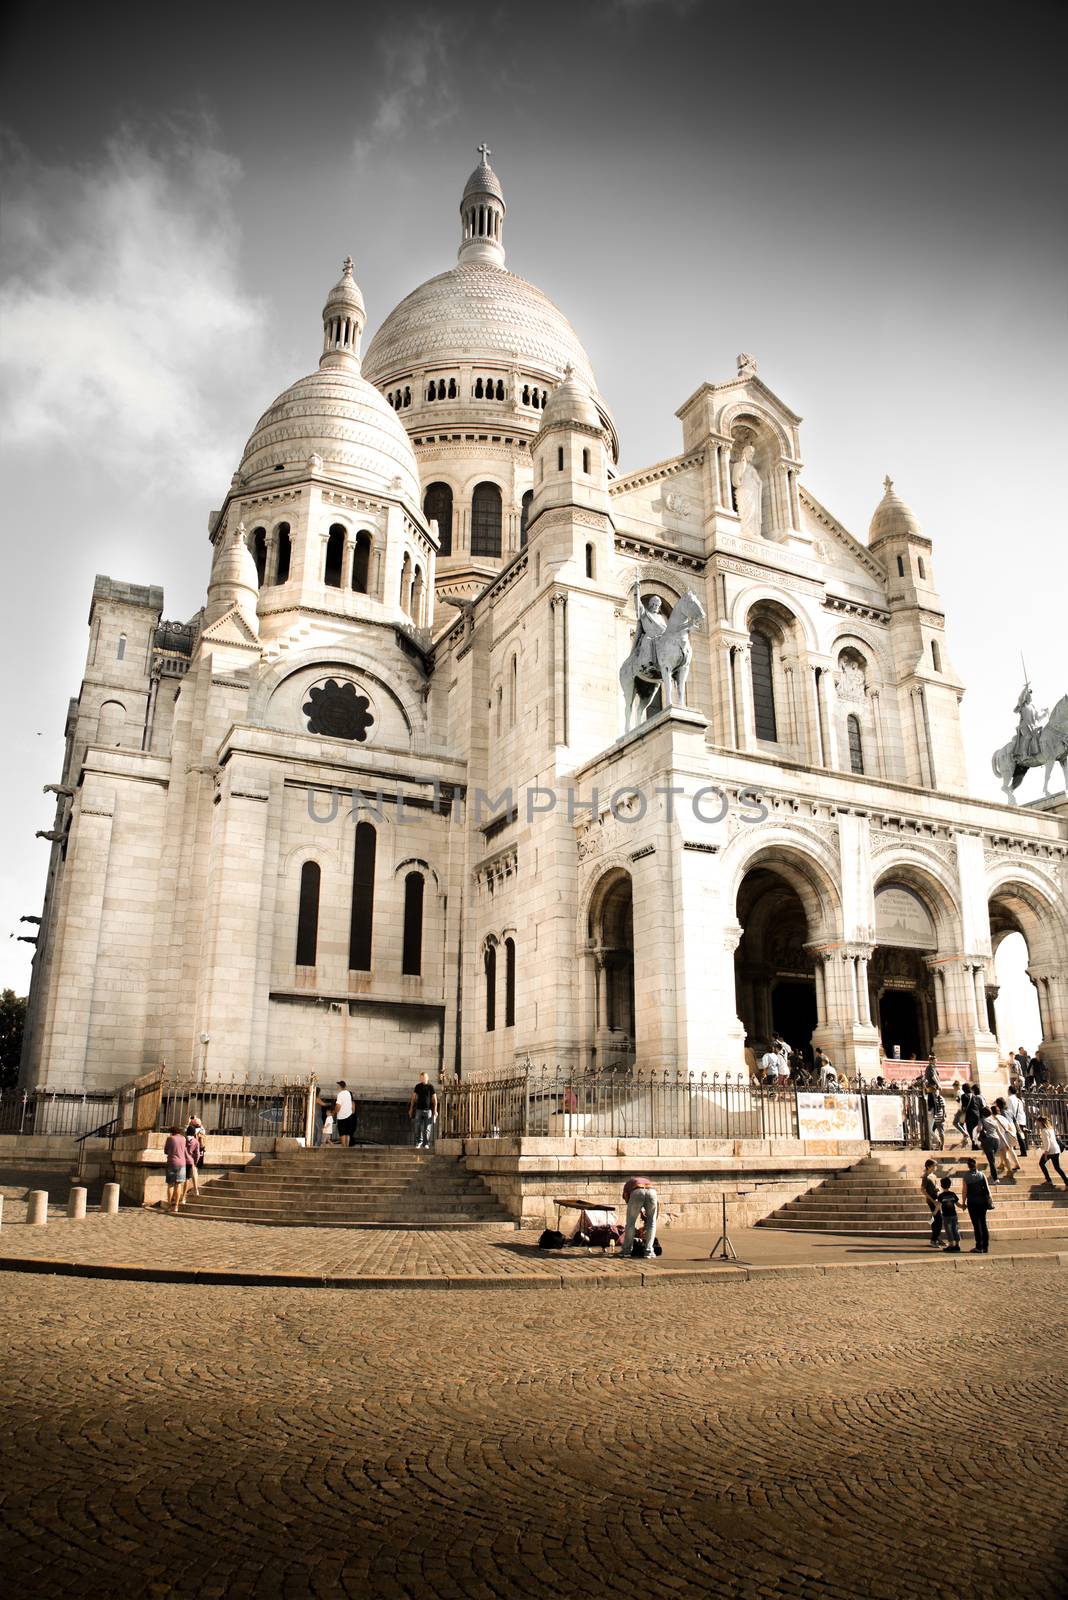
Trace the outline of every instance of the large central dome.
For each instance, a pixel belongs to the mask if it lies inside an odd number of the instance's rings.
[[[556,384],[570,364],[592,390],[595,382],[588,355],[566,317],[541,290],[500,266],[484,262],[462,263],[414,289],[389,315],[370,344],[363,365],[368,379],[380,386],[413,369],[462,362],[520,363]]]

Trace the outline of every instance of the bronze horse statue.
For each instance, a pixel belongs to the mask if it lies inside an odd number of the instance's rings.
[[[684,705],[686,683],[692,659],[692,648],[688,636],[691,629],[704,620],[705,612],[697,596],[689,590],[675,605],[661,635],[650,641],[652,645],[653,664],[648,667],[638,667],[644,635],[640,627],[633,648],[620,669],[619,677],[625,704],[625,731],[629,732],[635,717],[635,702],[639,717],[644,717],[658,689],[661,693],[661,706],[665,709],[674,704]]]
[[[1064,695],[1054,706],[1045,724],[1037,733],[1037,752],[1021,759],[1017,752],[1017,739],[1012,740],[996,752],[992,759],[993,771],[1000,781],[1008,802],[1014,805],[1018,803],[1013,791],[1018,787],[1028,769],[1044,765],[1044,784],[1043,797],[1050,797],[1049,782],[1054,763],[1060,763],[1065,788],[1068,792],[1068,695]]]

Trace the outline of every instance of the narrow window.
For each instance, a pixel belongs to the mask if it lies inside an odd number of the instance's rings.
[[[503,690],[499,685],[496,691],[496,733],[498,737],[501,735],[503,724]]]
[[[926,574],[924,561],[922,557],[917,558],[918,573],[921,581],[926,582]]]
[[[292,553],[292,546],[290,525],[286,522],[281,522],[276,530],[277,550],[275,584],[280,585],[286,583],[290,576]]]
[[[477,484],[472,498],[471,551],[472,556],[499,558],[501,554],[502,534],[502,497],[498,485],[488,482]]]
[[[484,960],[486,991],[486,1032],[495,1031],[496,1013],[496,951],[494,945],[489,945],[485,952]]]
[[[411,616],[417,626],[424,626],[423,609],[424,584],[421,566],[417,563],[414,569],[411,605]]]
[[[425,494],[423,504],[424,514],[428,521],[436,520],[438,525],[439,545],[439,554],[444,557],[452,554],[453,493],[450,485],[440,482],[430,484]]]
[[[476,380],[474,392],[474,397],[479,399],[483,398],[484,390],[483,381],[481,377]]]
[[[853,773],[863,775],[864,769],[862,740],[859,719],[855,714],[849,714],[847,721],[847,726],[850,769]]]
[[[296,965],[315,967],[317,958],[317,940],[321,878],[321,869],[315,861],[305,861],[301,870],[297,928],[296,955]]]
[[[524,385],[522,392],[522,403],[527,406],[530,402],[530,390],[529,385]]]
[[[528,490],[523,494],[521,504],[520,539],[520,548],[525,547],[527,540],[527,533],[530,516],[530,510],[534,492]]]
[[[349,970],[370,971],[371,966],[376,848],[376,831],[370,823],[363,821],[356,825],[355,839],[353,890],[350,929]]]
[[[124,659],[126,650],[127,636],[123,633],[118,638],[116,650],[116,659],[120,661]]]
[[[515,726],[517,715],[517,692],[518,680],[517,657],[513,655],[511,663],[509,686],[509,726]]]
[[[407,975],[421,975],[424,887],[424,879],[419,872],[410,872],[405,879],[402,961],[402,974]]]
[[[402,610],[410,614],[411,592],[413,578],[412,565],[409,554],[405,552],[402,564],[400,583],[399,602]]]
[[[558,471],[564,471],[564,450],[562,446],[558,448]]]
[[[457,386],[455,378],[449,380],[448,398],[452,399],[457,397]]]
[[[371,535],[367,530],[361,530],[356,537],[353,556],[352,579],[352,590],[366,595],[369,591],[369,572],[371,549]]]
[[[410,387],[406,387],[404,391],[404,407],[410,406],[412,396]]]
[[[590,452],[588,448],[584,448],[582,452],[583,474],[590,475]]]
[[[248,541],[250,549],[254,559],[259,587],[263,587],[265,581],[267,556],[267,535],[264,527],[258,526],[252,532]]]
[[[505,980],[505,1015],[504,1024],[506,1028],[514,1026],[515,1022],[516,955],[515,941],[510,937],[505,940],[506,967]]]
[[[899,576],[903,577],[905,573],[903,558],[900,555],[896,557],[897,571]]]
[[[774,696],[773,673],[773,654],[771,640],[763,633],[753,632],[750,637],[752,692],[753,692],[755,732],[759,740],[777,741],[777,725]]]
[[[931,640],[931,650],[933,666],[936,672],[941,672],[940,653],[938,644],[935,640]]]
[[[330,527],[327,543],[324,570],[324,585],[340,589],[342,582],[345,544],[345,529],[336,523]]]
[[[595,556],[594,547],[591,543],[587,543],[585,547],[585,570],[587,579],[593,579],[595,576]]]
[[[496,387],[496,399],[502,402],[505,398],[505,394],[504,385],[502,380],[498,380]]]

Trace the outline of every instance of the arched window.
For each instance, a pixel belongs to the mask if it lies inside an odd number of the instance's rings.
[[[918,574],[921,581],[925,582],[926,580],[925,564],[922,557],[917,557]]]
[[[520,548],[525,547],[527,540],[527,532],[530,516],[530,510],[533,498],[533,491],[528,490],[523,494],[521,504],[520,539]]]
[[[377,840],[375,829],[369,822],[362,821],[356,825],[355,836],[353,890],[350,929],[348,970],[370,971],[371,965],[374,901],[374,884]]]
[[[862,739],[859,718],[854,714],[850,714],[847,719],[847,728],[850,769],[853,773],[863,775],[864,767]]]
[[[518,680],[517,657],[513,655],[510,666],[509,681],[509,726],[515,726],[517,715],[517,692]]]
[[[423,608],[424,596],[424,582],[422,569],[420,564],[416,564],[414,568],[411,604],[411,615],[416,626],[424,626]]]
[[[474,391],[474,397],[481,399],[484,395],[484,387],[482,378],[480,377],[476,379]]]
[[[529,385],[524,385],[522,392],[522,404],[530,404],[530,390]]]
[[[936,672],[941,672],[940,651],[937,641],[931,640],[931,651],[933,667]]]
[[[345,543],[345,529],[336,523],[330,527],[327,543],[323,579],[325,586],[341,588],[342,583]]]
[[[494,483],[482,482],[476,486],[472,499],[471,556],[497,558],[501,557],[502,535],[502,498],[500,488]]]
[[[406,551],[403,558],[400,578],[399,601],[402,609],[410,614],[412,575],[412,563],[409,555]]]
[[[118,638],[116,650],[116,659],[120,661],[124,659],[126,649],[127,637],[124,632]]]
[[[122,745],[126,722],[126,707],[119,701],[104,701],[99,710],[95,742],[100,745],[115,747]]]
[[[587,543],[585,547],[585,567],[586,577],[592,580],[595,576],[595,553],[593,543]]]
[[[486,1004],[486,1031],[491,1032],[495,1030],[496,1020],[496,947],[491,943],[485,950],[484,961],[486,992],[485,998]]]
[[[295,960],[297,965],[314,967],[317,959],[317,941],[321,878],[321,869],[315,861],[305,861],[301,870],[298,912],[296,950]]]
[[[428,521],[437,520],[441,556],[449,556],[452,552],[453,493],[450,485],[440,482],[430,484],[425,494],[423,505],[424,514]]]
[[[896,559],[897,571],[899,576],[903,577],[905,574],[904,563],[903,558],[899,555]]]
[[[448,398],[452,399],[457,397],[457,384],[455,378],[449,379]]]
[[[582,469],[584,474],[589,475],[591,462],[590,456],[590,452],[588,448],[583,448],[582,455]]]
[[[351,586],[354,591],[365,594],[369,593],[369,576],[371,549],[371,534],[366,530],[362,530],[357,534],[354,548]]]
[[[286,583],[290,576],[292,553],[292,546],[290,525],[286,522],[281,522],[276,529],[276,562],[274,583],[278,585]]]
[[[557,450],[558,462],[558,470],[562,472],[564,469],[564,449],[561,445]]]
[[[505,1015],[504,1024],[506,1028],[514,1026],[515,1022],[516,960],[516,950],[514,938],[508,937],[505,941],[506,971],[505,976]]]
[[[266,573],[267,551],[267,536],[265,527],[259,526],[252,531],[248,541],[250,549],[254,559],[257,575],[257,580],[260,587],[264,585]]]
[[[498,737],[501,735],[503,727],[503,692],[502,688],[499,684],[496,690],[495,704],[496,708],[496,733]]]
[[[504,385],[502,380],[498,380],[496,387],[496,399],[502,402],[505,398],[505,392]]]
[[[436,385],[434,381],[431,381],[428,387],[426,397],[428,402],[432,402],[437,398],[436,389]]]
[[[402,960],[402,975],[421,975],[424,888],[424,880],[421,874],[413,871],[405,876]]]
[[[778,736],[773,681],[773,656],[771,640],[762,632],[753,632],[750,636],[751,670],[755,729],[756,737],[761,740],[776,741]]]

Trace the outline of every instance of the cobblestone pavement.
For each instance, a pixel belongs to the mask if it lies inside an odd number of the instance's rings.
[[[1049,1600],[1066,1593],[1064,1439],[1068,1410],[1063,1364],[1068,1332],[1062,1268],[1023,1264],[958,1272],[848,1273],[826,1278],[735,1279],[730,1290],[678,1282],[638,1295],[615,1289],[548,1295],[515,1290],[379,1294],[123,1283],[0,1274],[4,1457],[0,1494],[7,1592],[30,1599],[117,1597],[425,1597],[694,1600],[708,1596],[957,1600],[969,1594]]]
[[[202,1273],[281,1274],[293,1279],[360,1278],[387,1283],[397,1279],[430,1279],[462,1284],[469,1280],[620,1279],[632,1283],[645,1272],[654,1278],[684,1271],[718,1272],[708,1257],[715,1235],[669,1227],[663,1232],[664,1256],[653,1264],[626,1262],[616,1252],[540,1252],[536,1232],[509,1228],[468,1231],[368,1230],[270,1227],[172,1217],[152,1209],[127,1208],[114,1218],[91,1212],[83,1221],[68,1221],[62,1208],[52,1208],[46,1228],[25,1226],[25,1202],[9,1199],[0,1236],[0,1259],[41,1258],[103,1266],[116,1264],[153,1271],[176,1269]],[[975,1269],[978,1263],[965,1252],[956,1258],[930,1252],[926,1239],[873,1239],[738,1228],[733,1237],[740,1256],[756,1268],[852,1264],[894,1259],[917,1260],[934,1270]],[[991,1265],[1001,1257],[1068,1253],[1068,1235],[1046,1235],[999,1240],[995,1232]]]

